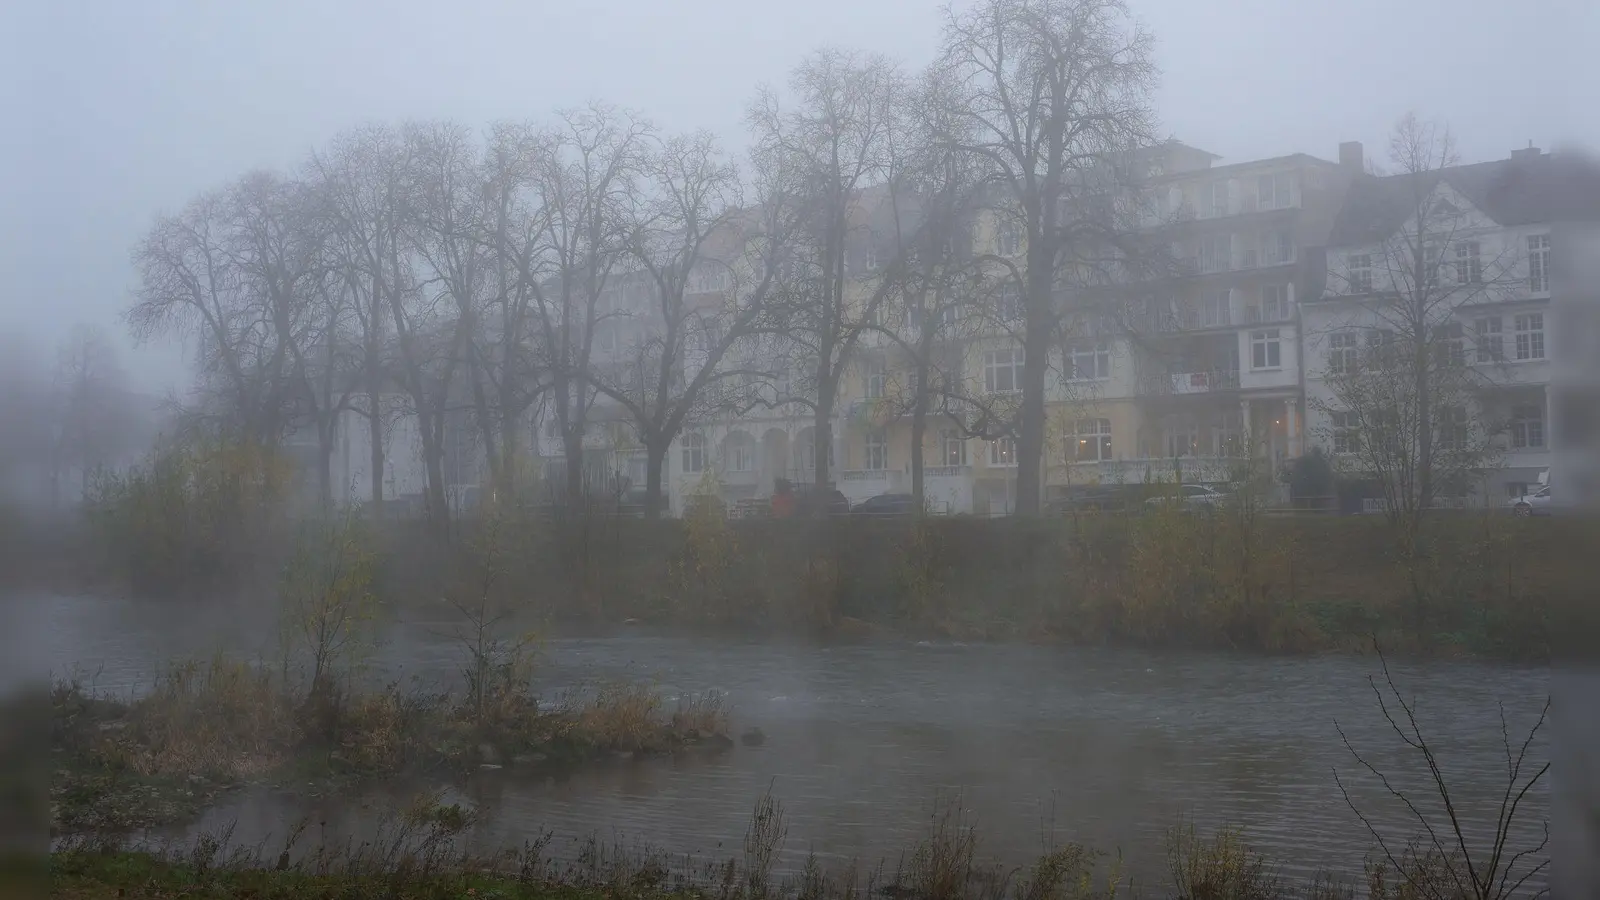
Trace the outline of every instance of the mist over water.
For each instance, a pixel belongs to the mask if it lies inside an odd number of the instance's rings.
[[[984,854],[1015,865],[1031,860],[1048,841],[1077,841],[1122,854],[1140,879],[1164,878],[1166,830],[1184,817],[1203,830],[1233,824],[1293,876],[1328,867],[1355,875],[1373,842],[1338,791],[1336,767],[1364,811],[1400,836],[1416,830],[1340,744],[1336,720],[1358,750],[1405,788],[1421,788],[1420,771],[1383,719],[1365,678],[1378,672],[1377,660],[1348,658],[1276,659],[897,640],[826,644],[678,636],[627,630],[610,636],[553,637],[545,643],[535,685],[547,700],[612,681],[646,681],[669,699],[715,689],[729,696],[735,732],[760,727],[767,741],[714,754],[608,762],[560,776],[493,769],[452,784],[452,792],[484,813],[469,840],[481,848],[516,846],[548,829],[556,835],[551,855],[573,854],[588,835],[714,858],[735,852],[756,800],[769,789],[783,803],[790,824],[785,864],[798,867],[813,850],[825,863],[895,861],[924,837],[937,807],[954,802],[982,835]],[[58,597],[35,605],[34,642],[108,692],[137,691],[165,659],[217,651],[271,658],[275,626],[270,615]],[[1514,735],[1549,690],[1547,669],[1433,661],[1391,666],[1443,761],[1464,811],[1489,811],[1505,771],[1495,704],[1504,702]],[[292,800],[267,790],[236,791],[181,835],[233,827],[236,843],[272,845],[305,816],[327,837],[368,836],[379,819],[426,785],[384,784],[359,795]],[[403,621],[391,625],[368,677],[449,686],[457,680],[460,654],[447,621]],[[1518,838],[1534,837],[1549,808],[1548,787],[1541,783]]]

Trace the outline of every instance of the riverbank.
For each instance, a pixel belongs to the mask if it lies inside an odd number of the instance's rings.
[[[1454,896],[1462,883],[1511,873],[1507,885],[1529,870],[1524,866],[1469,869],[1457,854],[1412,848],[1391,859],[1377,858],[1355,875],[1318,874],[1306,880],[1280,877],[1276,862],[1256,851],[1233,828],[1202,835],[1182,823],[1168,831],[1166,877],[1157,882],[1135,883],[1119,858],[1076,843],[1050,844],[1029,864],[1009,867],[989,861],[979,831],[951,809],[935,815],[924,838],[889,864],[864,865],[857,859],[830,870],[811,854],[794,870],[780,870],[789,829],[781,805],[769,795],[758,802],[739,851],[720,859],[673,858],[641,846],[608,845],[594,839],[576,861],[560,863],[546,857],[541,838],[509,851],[487,855],[464,852],[454,840],[464,827],[458,819],[405,815],[383,837],[357,845],[299,848],[294,834],[278,849],[230,847],[225,837],[205,836],[189,847],[161,851],[128,850],[107,844],[73,843],[53,852],[48,867],[51,896],[66,898],[296,898],[300,897],[537,900],[857,900],[882,896],[899,900],[1096,900],[1127,896],[1197,900],[1395,900],[1424,896]]]
[[[1600,543],[1600,524],[1587,519],[1521,519],[1497,511],[1443,512],[1428,519],[1414,542],[1381,517],[1279,517],[1232,512],[1215,516],[1087,514],[1059,518],[779,521],[589,519],[559,523],[529,517],[459,520],[445,537],[412,520],[365,524],[377,606],[403,611],[435,610],[492,567],[498,589],[518,611],[551,627],[598,627],[635,624],[764,635],[854,635],[874,632],[914,637],[1290,654],[1367,652],[1375,639],[1394,655],[1545,662],[1565,651],[1588,655],[1592,649],[1560,647],[1561,636],[1591,633],[1600,614],[1582,601],[1593,591],[1587,561]],[[59,538],[59,552],[82,560],[57,572],[71,570],[95,590],[160,596],[250,592],[272,596],[294,552],[292,534],[229,549],[199,546],[166,552],[171,571],[155,571],[138,537]],[[51,553],[30,553],[40,570]]]
[[[485,695],[482,703],[393,687],[367,693],[345,688],[305,692],[264,670],[218,657],[204,663],[172,664],[145,695],[127,701],[95,696],[77,682],[58,682],[51,694],[51,834],[125,833],[188,821],[227,792],[249,785],[270,785],[319,794],[348,790],[374,779],[427,775],[445,779],[475,769],[508,767],[557,771],[600,759],[723,750],[730,746],[727,710],[717,694],[688,698],[670,709],[645,685],[608,685],[580,703],[542,704],[524,682]]]

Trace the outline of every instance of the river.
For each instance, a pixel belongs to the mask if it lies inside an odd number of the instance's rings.
[[[893,860],[925,834],[937,805],[955,803],[980,831],[985,855],[1022,863],[1050,840],[1073,840],[1121,853],[1141,880],[1163,877],[1166,829],[1185,816],[1202,829],[1232,823],[1294,877],[1325,867],[1356,873],[1373,840],[1341,795],[1334,772],[1345,778],[1355,804],[1399,840],[1418,829],[1341,743],[1339,731],[1397,784],[1427,800],[1425,773],[1386,723],[1367,679],[1378,673],[1376,660],[1341,657],[1269,658],[886,639],[828,645],[707,638],[624,630],[601,636],[552,637],[544,643],[538,685],[547,696],[615,679],[648,680],[668,697],[716,689],[732,701],[735,732],[759,726],[768,740],[716,756],[611,762],[557,779],[486,771],[457,788],[484,812],[473,841],[516,845],[544,828],[556,833],[555,854],[589,833],[639,842],[676,854],[724,856],[737,850],[754,804],[769,789],[785,805],[788,861],[813,851],[826,862]],[[75,667],[100,690],[135,691],[167,656],[216,652],[267,653],[275,634],[271,617],[258,611],[50,597],[7,612],[11,635],[31,634],[10,667],[46,665],[59,674]],[[1506,775],[1497,704],[1505,704],[1513,735],[1526,730],[1550,689],[1548,669],[1432,661],[1391,667],[1440,758],[1465,814],[1477,819],[1498,800]],[[382,797],[338,798],[308,807],[245,791],[209,812],[199,828],[235,824],[234,840],[249,843],[281,836],[289,822],[310,813],[336,833],[361,833]],[[438,621],[394,623],[373,665],[385,675],[437,683],[453,677],[462,656]],[[1548,781],[1528,799],[1527,840],[1549,812]],[[1531,756],[1549,759],[1548,741],[1540,740]]]

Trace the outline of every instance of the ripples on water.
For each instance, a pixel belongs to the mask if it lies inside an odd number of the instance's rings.
[[[790,861],[811,850],[826,860],[895,858],[925,834],[937,801],[958,801],[993,856],[1022,863],[1053,837],[1120,851],[1143,879],[1163,875],[1165,830],[1186,815],[1202,829],[1232,823],[1294,876],[1327,866],[1355,873],[1372,841],[1340,796],[1332,774],[1337,767],[1360,804],[1403,836],[1415,830],[1338,742],[1335,719],[1362,753],[1409,788],[1422,789],[1414,762],[1405,762],[1365,680],[1376,662],[1343,658],[1263,659],[999,645],[893,641],[827,646],[635,634],[549,640],[538,678],[547,696],[612,679],[648,679],[668,696],[720,690],[732,701],[736,730],[759,725],[769,740],[716,757],[617,762],[559,778],[529,778],[502,771],[476,775],[461,790],[487,814],[473,841],[517,845],[546,827],[561,836],[619,835],[675,853],[725,855],[737,849],[754,803],[770,787],[788,812]],[[57,673],[75,664],[108,691],[135,690],[166,656],[217,651],[267,654],[277,631],[269,614],[50,597],[19,621]],[[1505,775],[1495,703],[1504,701],[1515,730],[1530,724],[1548,690],[1547,670],[1461,663],[1393,667],[1460,790],[1467,812],[1485,809]],[[252,842],[283,833],[287,823],[310,811],[336,831],[361,832],[386,797],[346,798],[309,810],[247,792],[209,813],[201,828],[237,822],[236,839]],[[387,675],[441,681],[455,677],[461,655],[440,623],[397,624],[373,664]],[[1547,815],[1548,789],[1530,798],[1530,825]],[[1549,758],[1543,741],[1533,755]]]

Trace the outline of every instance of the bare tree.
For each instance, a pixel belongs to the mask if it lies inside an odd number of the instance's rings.
[[[1390,518],[1414,535],[1440,495],[1463,496],[1495,460],[1498,426],[1477,414],[1479,393],[1491,381],[1494,366],[1469,366],[1463,307],[1499,298],[1521,281],[1516,272],[1519,259],[1512,246],[1496,247],[1493,238],[1499,227],[1466,207],[1444,172],[1458,163],[1450,131],[1407,115],[1391,137],[1391,157],[1400,172],[1377,185],[1404,219],[1392,232],[1329,268],[1330,290],[1352,297],[1352,314],[1335,318],[1319,339],[1331,345],[1325,381],[1329,395],[1311,397],[1309,405],[1327,417],[1324,439],[1334,444],[1353,471],[1378,483]],[[1495,362],[1500,335],[1478,335],[1476,354],[1485,363]]]
[[[644,285],[652,302],[608,325],[617,351],[611,365],[591,366],[593,385],[627,410],[646,455],[645,516],[658,518],[663,506],[663,465],[672,442],[686,425],[721,408],[748,406],[755,399],[728,388],[767,374],[766,368],[730,355],[763,328],[784,226],[771,205],[744,210],[736,168],[727,161],[708,132],[664,140],[641,159],[642,195],[630,241],[635,280]]]
[[[1124,235],[1112,202],[1124,158],[1154,139],[1149,99],[1156,75],[1150,34],[1133,22],[1121,0],[985,0],[969,12],[950,15],[940,64],[959,87],[952,144],[986,159],[995,169],[994,216],[1016,228],[1025,244],[1018,260],[998,259],[1021,285],[1023,373],[1017,424],[1017,511],[1037,513],[1042,498],[1046,372],[1062,315],[1073,298],[1072,281],[1097,266]],[[1066,303],[1057,297],[1066,286]]]
[[[51,455],[51,503],[56,506],[60,503],[61,480],[66,471],[77,469],[80,478],[79,495],[88,493],[90,475],[97,469],[112,464],[127,444],[133,422],[123,385],[126,377],[114,348],[99,328],[80,323],[74,327],[58,348],[55,378],[55,401]]]
[[[383,397],[389,392],[393,336],[390,326],[389,298],[400,290],[402,219],[411,146],[394,130],[383,126],[349,131],[336,138],[328,152],[313,155],[308,166],[324,202],[323,213],[331,220],[330,257],[351,298],[349,310],[359,334],[361,391],[352,400],[350,408],[365,418],[368,426],[370,500],[375,515],[383,515],[385,449],[389,416]]]
[[[628,250],[641,158],[652,130],[648,122],[599,103],[561,114],[561,126],[548,137],[534,177],[544,210],[539,275],[528,283],[535,296],[535,337],[550,377],[552,407],[564,442],[567,508],[573,509],[585,492],[584,440],[596,394],[591,369],[596,329],[608,314],[602,306],[608,279]]]
[[[1415,699],[1408,701],[1396,684],[1380,648],[1382,683],[1375,677],[1368,679],[1386,723],[1427,774],[1422,795],[1404,789],[1355,748],[1341,727],[1334,723],[1342,742],[1361,769],[1371,775],[1421,829],[1421,836],[1401,844],[1383,835],[1368,813],[1358,806],[1337,769],[1334,776],[1345,802],[1377,843],[1383,864],[1373,872],[1371,897],[1419,897],[1434,900],[1498,900],[1521,895],[1524,887],[1548,868],[1549,823],[1544,821],[1538,842],[1517,850],[1518,828],[1525,820],[1524,803],[1549,772],[1550,762],[1540,764],[1529,756],[1550,712],[1550,701],[1547,697],[1536,719],[1521,740],[1513,740],[1503,704],[1499,710],[1505,769],[1503,787],[1491,799],[1495,815],[1486,846],[1476,842],[1459,792],[1452,789],[1435,745],[1430,743],[1419,724]],[[1387,875],[1402,880],[1392,894],[1386,888]]]
[[[492,266],[492,285],[485,314],[496,323],[491,333],[480,336],[476,356],[478,370],[495,393],[495,423],[500,439],[497,490],[509,500],[520,487],[516,482],[522,429],[528,424],[528,413],[547,387],[543,363],[529,346],[535,323],[535,310],[542,238],[548,225],[544,208],[535,189],[539,163],[547,151],[547,136],[528,124],[507,122],[491,127],[483,164],[487,207],[483,228]]]
[[[795,365],[802,370],[801,389],[786,399],[810,407],[814,414],[814,472],[819,487],[828,484],[833,421],[839,389],[864,332],[869,329],[892,290],[900,260],[877,258],[893,249],[883,219],[893,216],[884,199],[893,194],[898,152],[904,149],[899,130],[903,83],[894,66],[883,58],[827,49],[812,55],[790,76],[795,105],[786,109],[773,91],[764,90],[750,109],[755,164],[769,181],[787,185],[780,195],[795,206],[796,236],[785,255],[780,286],[785,343]]]
[[[205,193],[189,204],[180,214],[160,217],[133,253],[140,282],[127,318],[137,339],[146,340],[169,334],[193,339],[200,385],[210,390],[210,405],[196,412],[196,416],[245,441],[272,446],[280,439],[285,417],[287,354],[278,336],[274,310],[256,274],[245,269],[253,254],[249,234],[240,232],[241,195],[250,192],[249,177],[230,190]]]

